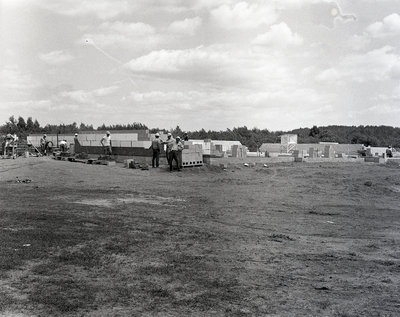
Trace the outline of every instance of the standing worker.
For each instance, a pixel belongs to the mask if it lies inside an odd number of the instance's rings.
[[[102,145],[103,149],[105,155],[112,155],[112,145],[110,131],[107,131],[106,133],[101,140],[100,143]]]
[[[43,134],[43,136],[40,140],[40,146],[42,153],[42,154],[46,154],[47,137],[47,135],[45,134]]]
[[[168,164],[169,166],[170,162],[170,153],[173,145],[175,141],[172,137],[172,134],[170,133],[167,134],[167,140],[162,144],[166,144],[166,156]]]
[[[152,161],[152,166],[153,168],[157,167],[158,169],[159,165],[159,160],[161,149],[162,143],[159,137],[160,137],[159,133],[157,133],[155,134],[155,138],[152,142],[152,143],[151,147],[153,152]]]
[[[388,158],[392,158],[393,156],[393,149],[391,145],[389,145],[386,150],[386,155]]]
[[[179,136],[177,136],[175,141],[172,146],[170,154],[170,163],[169,161],[170,168],[170,172],[172,172],[172,167],[174,159],[176,162],[178,171],[181,171],[181,164],[179,159],[180,151],[181,153],[184,147],[181,141]]]
[[[16,158],[15,147],[16,149],[16,142],[18,139],[17,135],[16,134],[10,135],[12,134],[7,134],[5,141],[4,148],[4,152],[3,154],[5,158],[8,153],[6,151],[11,149],[11,155],[13,159]]]
[[[179,157],[180,167],[182,170],[183,166],[183,162],[182,153],[184,152],[180,151],[179,153]],[[187,133],[185,133],[183,139],[182,143],[184,147],[186,141],[189,141],[189,138]]]
[[[75,133],[74,136],[74,146],[76,147],[78,143],[79,146],[78,133]]]

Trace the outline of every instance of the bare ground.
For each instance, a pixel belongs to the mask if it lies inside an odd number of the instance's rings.
[[[164,168],[147,171],[56,161],[45,158],[0,160],[0,313],[4,316],[334,316],[400,316],[400,230],[400,168],[398,163],[386,165],[351,163],[277,163],[268,167],[196,168],[170,173]]]

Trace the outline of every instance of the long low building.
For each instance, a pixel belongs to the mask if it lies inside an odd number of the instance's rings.
[[[151,142],[155,139],[155,134],[149,133],[149,130],[111,130],[112,150],[114,155],[128,156],[152,157]],[[182,154],[188,154],[193,152],[211,156],[221,157],[225,156],[240,157],[247,157],[247,148],[238,141],[208,140],[190,140],[185,142],[185,149]],[[76,139],[74,134],[46,134],[46,140],[52,142],[53,147],[58,147],[60,141],[65,140],[69,143],[72,151],[77,153],[98,154],[104,153],[100,142],[107,131],[86,131],[78,133]],[[27,137],[27,142],[39,148],[43,134],[32,134]],[[168,135],[161,133],[160,139],[166,141]],[[164,151],[162,151],[162,156],[165,157],[166,144],[164,146]],[[188,161],[201,161],[192,159]],[[200,146],[192,149],[196,145]]]
[[[326,150],[326,147],[329,146],[333,152],[337,154],[354,155],[358,155],[358,152],[363,149],[363,144],[347,144],[329,143],[307,144],[303,144],[299,143],[294,145],[293,151],[297,151],[307,153],[309,154],[311,148],[313,153],[316,153],[317,156],[322,156]],[[282,144],[278,143],[263,143],[260,148],[260,152],[265,153],[265,156],[274,156],[287,154],[286,149]]]
[[[148,148],[151,142],[150,139],[151,136],[148,130],[112,130],[111,135],[112,143],[113,147],[139,147]],[[101,146],[100,141],[107,131],[86,131],[78,134],[77,138],[79,142],[82,146]],[[74,134],[46,134],[46,140],[52,142],[55,147],[57,147],[60,141],[65,140],[70,144],[74,144]],[[32,134],[27,136],[27,141],[36,147],[40,147],[40,141],[44,134]]]

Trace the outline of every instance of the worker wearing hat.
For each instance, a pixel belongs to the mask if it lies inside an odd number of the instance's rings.
[[[167,136],[167,140],[162,144],[166,144],[166,156],[168,163],[169,165],[170,163],[170,156],[172,147],[175,141],[172,137],[172,134],[168,132]]]
[[[40,147],[43,154],[46,154],[47,137],[47,135],[45,134],[43,134],[43,136],[40,140]]]
[[[178,171],[181,171],[181,164],[179,160],[179,153],[183,150],[184,146],[179,136],[178,135],[173,143],[171,150],[170,159],[169,166],[170,164],[170,170],[172,173],[173,165],[173,161],[175,160],[176,162]]]
[[[387,149],[386,150],[386,155],[388,158],[392,158],[393,156],[393,149],[391,145],[388,145]]]
[[[14,159],[16,156],[15,150],[16,146],[16,142],[18,139],[17,135],[15,134],[9,134],[11,133],[7,134],[5,139],[4,142],[4,153],[3,151],[4,158],[7,154],[7,150],[11,150],[11,154]]]
[[[112,147],[110,131],[107,131],[105,135],[103,137],[100,142],[103,148],[105,155],[112,155]]]
[[[155,134],[155,138],[152,142],[151,148],[153,152],[152,161],[152,167],[155,168],[155,167],[158,168],[159,166],[159,160],[162,144],[162,140],[161,142],[159,133],[157,133]]]

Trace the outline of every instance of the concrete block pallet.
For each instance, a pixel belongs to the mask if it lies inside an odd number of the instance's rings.
[[[203,164],[203,158],[202,153],[197,152],[193,152],[187,149],[186,149],[182,151],[182,166],[185,167],[202,166]]]

